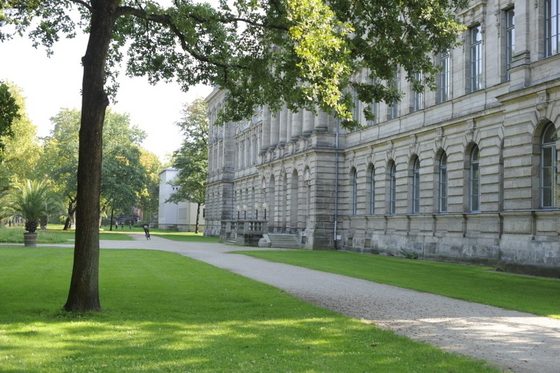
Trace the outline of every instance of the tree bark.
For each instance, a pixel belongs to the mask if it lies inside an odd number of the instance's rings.
[[[195,233],[198,233],[199,223],[200,207],[201,205],[202,204],[197,202],[197,211],[196,218],[195,229]]]
[[[65,311],[80,312],[97,311],[101,310],[98,281],[99,263],[99,233],[101,174],[102,152],[102,133],[106,107],[109,105],[108,98],[104,90],[106,61],[114,27],[119,0],[92,0],[90,32],[86,53],[82,60],[84,71],[82,86],[82,99],[81,122],[79,136],[79,156],[77,178],[77,199],[75,244],[73,270],[67,302],[64,306]]]

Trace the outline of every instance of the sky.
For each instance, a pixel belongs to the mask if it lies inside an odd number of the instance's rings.
[[[25,99],[27,114],[38,129],[38,136],[43,137],[49,135],[53,127],[49,119],[57,114],[61,108],[73,108],[80,109],[82,72],[80,61],[86,49],[87,40],[84,36],[73,39],[63,39],[55,45],[53,55],[49,58],[44,48],[33,49],[30,39],[18,38],[0,44],[0,80],[9,81],[22,89]],[[177,84],[159,83],[154,86],[150,85],[146,78],[128,78],[122,73],[119,78],[120,87],[116,98],[118,103],[110,106],[113,111],[130,114],[131,122],[146,132],[147,136],[142,146],[160,157],[163,162],[173,151],[178,149],[183,137],[175,123],[181,119],[182,107],[197,98],[206,97],[212,90],[207,86],[196,86],[186,93],[181,91]]]

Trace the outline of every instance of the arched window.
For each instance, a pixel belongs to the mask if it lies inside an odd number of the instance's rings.
[[[447,156],[445,152],[442,152],[439,159],[438,166],[438,211],[441,212],[447,212],[448,192],[448,184],[447,161]]]
[[[350,175],[351,181],[351,211],[352,215],[356,215],[357,213],[357,172],[355,168],[352,168],[351,171]]]
[[[419,213],[420,207],[420,162],[418,157],[414,157],[412,165],[411,174],[411,214],[415,214]]]
[[[470,156],[469,179],[469,208],[471,212],[476,212],[480,211],[480,179],[479,156],[479,148],[475,144],[471,150]]]
[[[391,215],[395,214],[396,208],[396,166],[394,162],[390,160],[388,170],[389,185],[388,196],[388,214]]]
[[[368,213],[372,216],[375,212],[375,169],[373,165],[369,165],[371,166],[368,169],[368,196],[369,200],[368,201]]]
[[[555,185],[557,156],[556,155],[556,130],[553,124],[549,123],[545,128],[541,140],[541,155],[540,168],[541,208],[549,208],[554,207]]]

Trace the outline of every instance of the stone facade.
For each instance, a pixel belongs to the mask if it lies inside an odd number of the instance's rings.
[[[560,124],[560,59],[558,37],[547,25],[558,18],[548,17],[546,9],[558,0],[474,1],[458,16],[468,28],[462,36],[462,44],[445,55],[434,57],[434,62],[443,66],[436,90],[415,94],[401,72],[398,84],[404,96],[397,105],[389,106],[384,103],[356,103],[356,119],[364,125],[363,129],[349,133],[340,128],[338,121],[322,113],[280,111],[272,114],[265,108],[246,123],[229,123],[223,126],[213,126],[217,114],[225,94],[217,89],[208,98],[211,127],[206,234],[219,235],[224,221],[240,219],[267,220],[269,231],[299,234],[303,246],[309,248],[341,248],[436,258],[511,263],[560,269],[560,202],[556,129]],[[367,121],[362,113],[363,105],[369,105],[376,114],[376,121]]]

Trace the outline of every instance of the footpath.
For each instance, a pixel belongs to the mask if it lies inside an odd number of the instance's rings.
[[[151,240],[146,240],[143,235],[133,235],[135,241],[101,241],[101,247],[108,249],[148,249],[174,252],[276,287],[304,300],[354,318],[369,322],[415,340],[423,341],[439,347],[444,350],[462,354],[489,361],[505,371],[522,372],[560,373],[560,320],[473,303],[348,277],[284,264],[270,262],[229,252],[248,249],[220,244],[177,242],[153,236]]]

